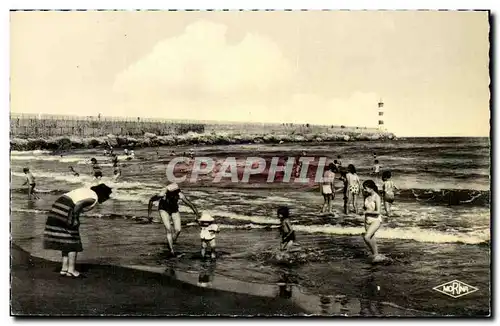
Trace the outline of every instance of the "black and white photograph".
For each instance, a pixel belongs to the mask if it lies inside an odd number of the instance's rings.
[[[474,10],[9,10],[10,172],[10,315],[15,316],[303,317],[492,317],[491,183],[491,11]]]

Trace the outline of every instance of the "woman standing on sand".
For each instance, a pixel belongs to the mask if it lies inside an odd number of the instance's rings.
[[[381,199],[378,193],[378,188],[373,180],[366,180],[363,184],[363,190],[365,197],[364,205],[365,213],[365,221],[364,221],[366,233],[363,235],[363,239],[369,248],[373,256],[373,262],[378,262],[383,260],[384,256],[379,254],[375,238],[375,234],[380,227],[382,222],[382,218],[380,213],[381,207]]]
[[[75,269],[77,253],[83,251],[79,230],[80,223],[79,216],[82,212],[86,212],[94,208],[98,202],[100,204],[109,199],[112,190],[104,184],[100,184],[89,188],[85,187],[76,189],[63,195],[56,200],[49,213],[47,219],[44,232],[44,247],[45,249],[62,251],[62,265],[60,273],[63,276],[78,278],[83,276]]]
[[[347,168],[346,180],[347,182],[347,201],[348,199],[347,208],[351,202],[353,206],[355,213],[358,214],[357,201],[358,194],[360,193],[361,183],[361,182],[357,174],[356,175],[356,170],[353,164],[349,164]]]

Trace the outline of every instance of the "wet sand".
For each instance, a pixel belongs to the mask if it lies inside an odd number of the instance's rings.
[[[288,301],[280,298],[268,298],[198,287],[161,274],[114,266],[98,265],[79,265],[79,269],[87,275],[83,280],[60,276],[58,272],[59,264],[34,257],[14,244],[11,245],[11,314],[16,316],[39,315],[64,315],[69,316],[86,315],[173,316],[177,315],[218,316],[260,316],[303,315],[305,311]]]

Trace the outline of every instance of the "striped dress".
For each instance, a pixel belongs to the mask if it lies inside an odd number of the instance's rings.
[[[44,232],[44,248],[66,252],[81,252],[83,249],[79,231],[79,221],[77,217],[70,216],[70,212],[78,202],[87,199],[93,199],[95,203],[91,206],[86,208],[87,211],[93,208],[97,202],[97,194],[88,188],[79,188],[59,197],[53,205],[48,215]]]

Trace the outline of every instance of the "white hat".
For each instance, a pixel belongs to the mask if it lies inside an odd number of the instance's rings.
[[[214,222],[214,218],[209,215],[209,214],[204,212],[199,220],[199,221],[204,222]]]

